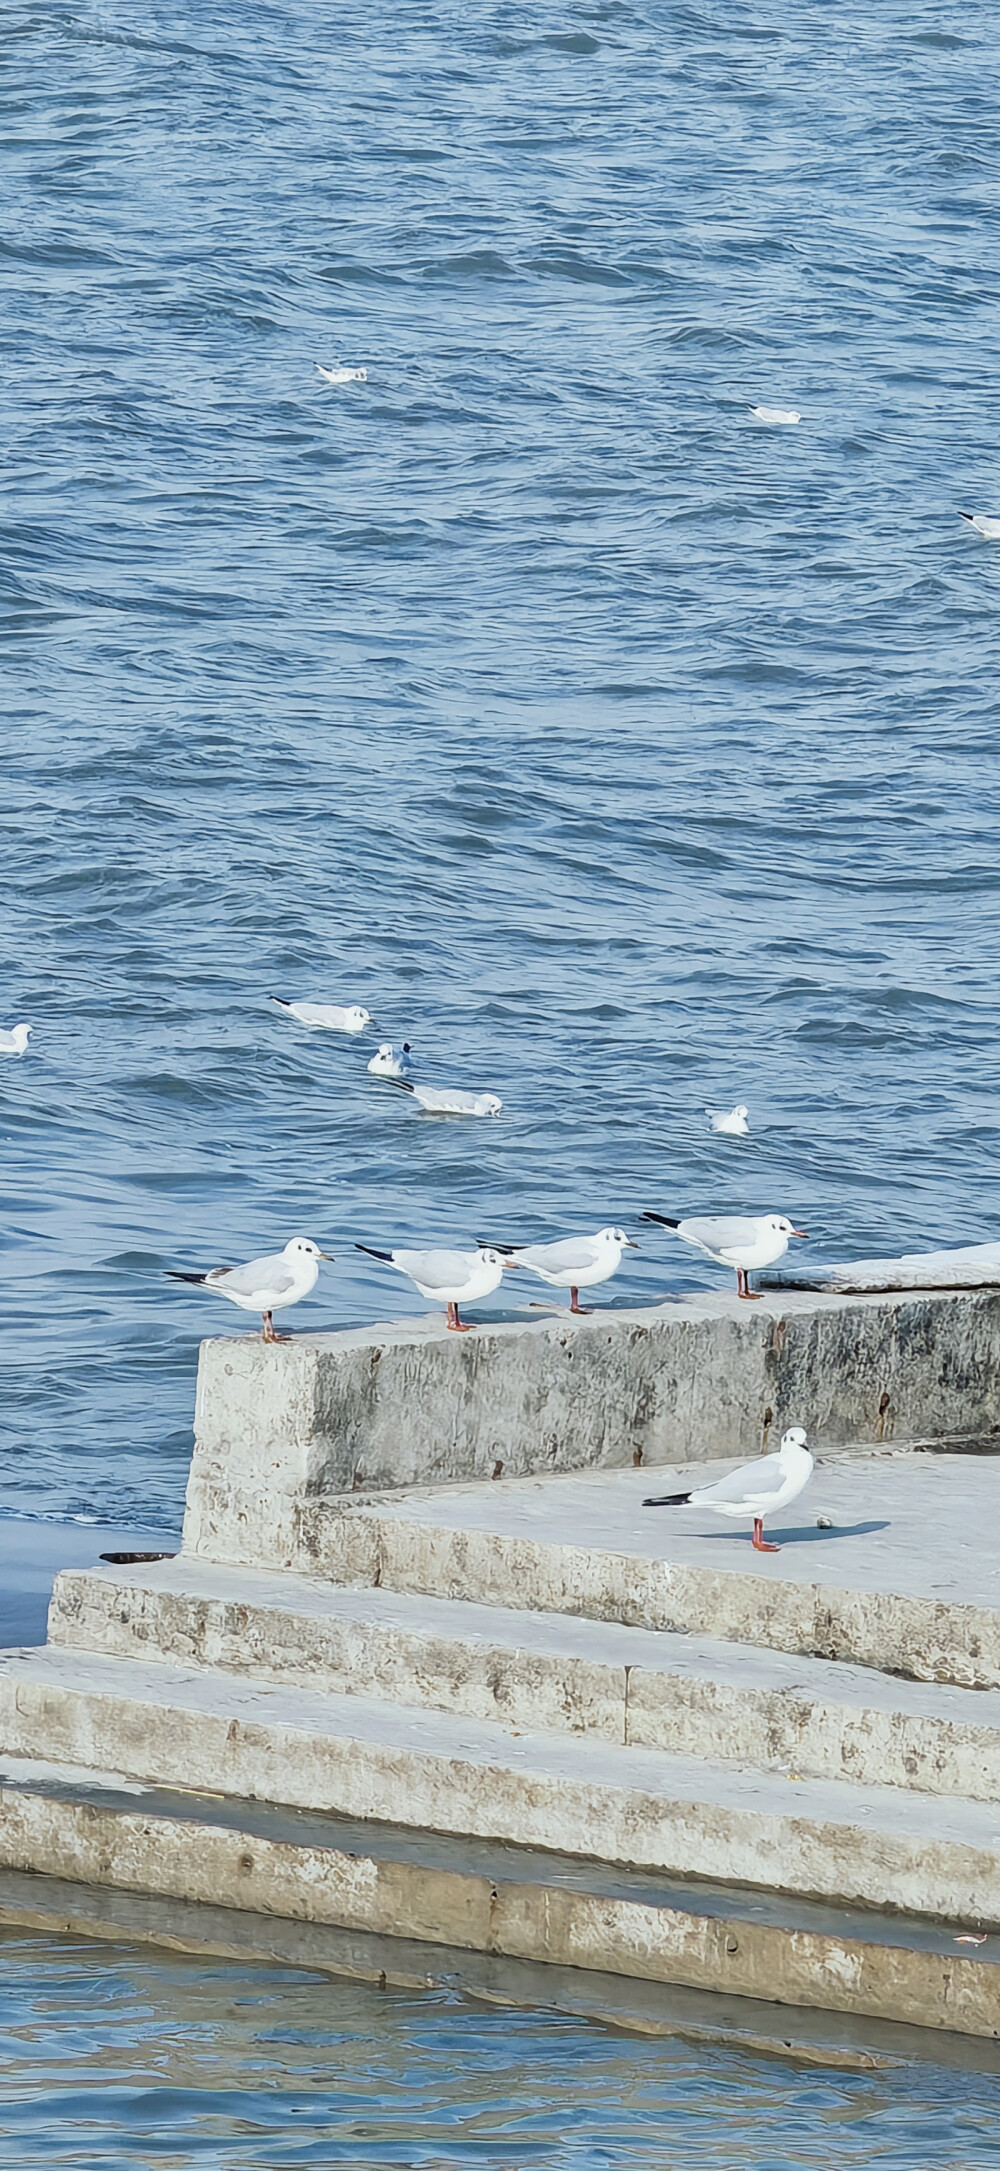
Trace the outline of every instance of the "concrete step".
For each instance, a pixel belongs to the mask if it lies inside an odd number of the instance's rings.
[[[1000,1457],[914,1455],[852,1458],[819,1468],[810,1492],[772,1533],[782,1547],[773,1557],[753,1554],[746,1534],[723,1525],[705,1509],[644,1510],[642,1498],[705,1482],[727,1465],[611,1471],[414,1490],[369,1499],[311,1500],[299,1506],[295,1565],[330,1580],[711,1636],[868,1666],[903,1676],[979,1689],[1000,1687],[1000,1613],[992,1555],[980,1535],[1000,1522]],[[833,1527],[816,1527],[822,1511]]]
[[[985,1802],[941,1796],[928,1820],[926,1797],[887,1787],[808,1779],[565,1734],[504,1732],[496,1723],[291,1686],[253,1685],[227,1674],[49,1647],[0,1657],[0,1754],[68,1766],[112,1768],[146,1784],[169,1785],[182,1773],[186,1786],[366,1819],[393,1817],[413,1829],[529,1846],[685,1877],[732,1883],[949,1921],[954,1928],[1000,1924],[1000,1810]]]
[[[49,1619],[52,1643],[127,1658],[152,1657],[340,1694],[357,1694],[496,1722],[509,1729],[594,1735],[607,1741],[783,1771],[990,1801],[1000,1799],[1000,1693],[905,1681],[865,1668],[701,1637],[370,1588],[333,1586],[291,1575],[222,1567],[182,1556],[148,1565],[64,1571],[57,1580]]]
[[[1000,1935],[964,1944],[950,1926],[778,1899],[733,1888],[684,1883],[541,1851],[434,1835],[247,1801],[144,1786],[109,1770],[74,1768],[5,1758],[0,1765],[0,1918],[118,1939],[142,1938],[205,1953],[266,1952],[283,1961],[411,1987],[456,1980],[499,2002],[551,2003],[647,2031],[681,2032],[840,2066],[870,2068],[927,2052],[909,2028],[945,2030],[982,2042],[981,2057],[993,2062],[1000,2028]],[[807,2018],[809,2010],[904,2024],[897,2034]],[[685,1986],[686,1996],[667,1998],[664,1985]],[[951,2062],[969,2062],[956,2042]]]

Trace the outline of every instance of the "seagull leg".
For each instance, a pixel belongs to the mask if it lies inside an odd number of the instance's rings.
[[[747,1269],[740,1267],[736,1267],[738,1296],[744,1299],[755,1301],[760,1301],[759,1294],[750,1289],[747,1277]]]
[[[461,1322],[459,1316],[457,1302],[447,1302],[447,1327],[454,1331],[465,1332],[472,1331],[471,1324]]]
[[[274,1329],[272,1313],[269,1309],[262,1314],[262,1340],[268,1344],[275,1344],[288,1341],[291,1336],[280,1334]]]
[[[765,1541],[763,1534],[763,1522],[761,1518],[754,1518],[752,1542],[754,1549],[760,1552],[775,1553],[781,1549],[776,1545]]]
[[[580,1306],[578,1299],[578,1287],[571,1287],[570,1293],[571,1301],[569,1309],[571,1313],[581,1315],[588,1313],[593,1308]]]

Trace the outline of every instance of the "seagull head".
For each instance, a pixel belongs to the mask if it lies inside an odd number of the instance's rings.
[[[737,1104],[732,1111],[733,1116],[737,1118],[745,1121],[749,1115],[748,1106],[744,1104]]]
[[[625,1231],[618,1227],[608,1227],[599,1231],[598,1240],[608,1247],[615,1246],[620,1250],[626,1248],[640,1248],[633,1240],[629,1239]]]
[[[782,1436],[780,1443],[779,1453],[783,1455],[797,1454],[807,1449],[807,1432],[803,1427],[795,1426],[786,1430]]]
[[[510,1262],[503,1259],[497,1250],[491,1247],[480,1246],[478,1250],[478,1258],[481,1264],[493,1267],[498,1266],[502,1267]]]
[[[27,1046],[28,1038],[34,1028],[28,1023],[18,1023],[11,1030],[11,1036],[20,1053],[24,1052]]]
[[[333,1256],[326,1253],[311,1239],[296,1237],[288,1242],[284,1248],[283,1256],[291,1260],[313,1259],[331,1262]]]
[[[345,1012],[345,1019],[346,1029],[351,1032],[359,1032],[372,1022],[371,1014],[362,1006],[355,1005],[347,1008]]]
[[[478,1096],[479,1112],[490,1117],[497,1117],[501,1113],[502,1101],[498,1096],[488,1093]]]
[[[794,1237],[803,1239],[807,1238],[807,1232],[794,1226],[786,1216],[778,1215],[772,1215],[766,1218],[766,1226],[776,1234],[789,1238]]]

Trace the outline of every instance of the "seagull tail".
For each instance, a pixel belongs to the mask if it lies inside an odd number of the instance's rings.
[[[268,998],[285,1008],[292,1008],[291,1000],[273,995]]]
[[[479,1237],[476,1242],[480,1248],[491,1248],[513,1259],[513,1255],[522,1247],[517,1247],[507,1243],[501,1242],[493,1238],[488,1239]]]
[[[190,1284],[202,1286],[207,1283],[207,1273],[165,1270],[166,1277]]]
[[[415,1090],[414,1086],[409,1080],[394,1075],[390,1073],[385,1073],[386,1081],[406,1092],[412,1094]]]
[[[971,523],[973,522],[975,517],[964,512],[959,512],[958,516]]]
[[[642,1503],[643,1507],[670,1507],[688,1504],[692,1498],[690,1491],[669,1496],[660,1496],[645,1498]]]
[[[357,1242],[354,1247],[364,1253],[386,1263],[393,1263],[392,1253],[376,1249]]]
[[[646,1219],[674,1230],[679,1229],[680,1221],[653,1211],[644,1211],[642,1218]]]

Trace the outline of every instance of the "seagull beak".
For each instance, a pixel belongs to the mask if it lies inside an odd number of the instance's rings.
[[[320,1258],[328,1263],[334,1263],[334,1255],[328,1254],[321,1250],[318,1254]]]
[[[793,1228],[791,1232],[794,1237],[805,1239],[809,1233],[801,1229]]]
[[[625,1248],[639,1249],[640,1248],[634,1240],[626,1239],[626,1244]]]

